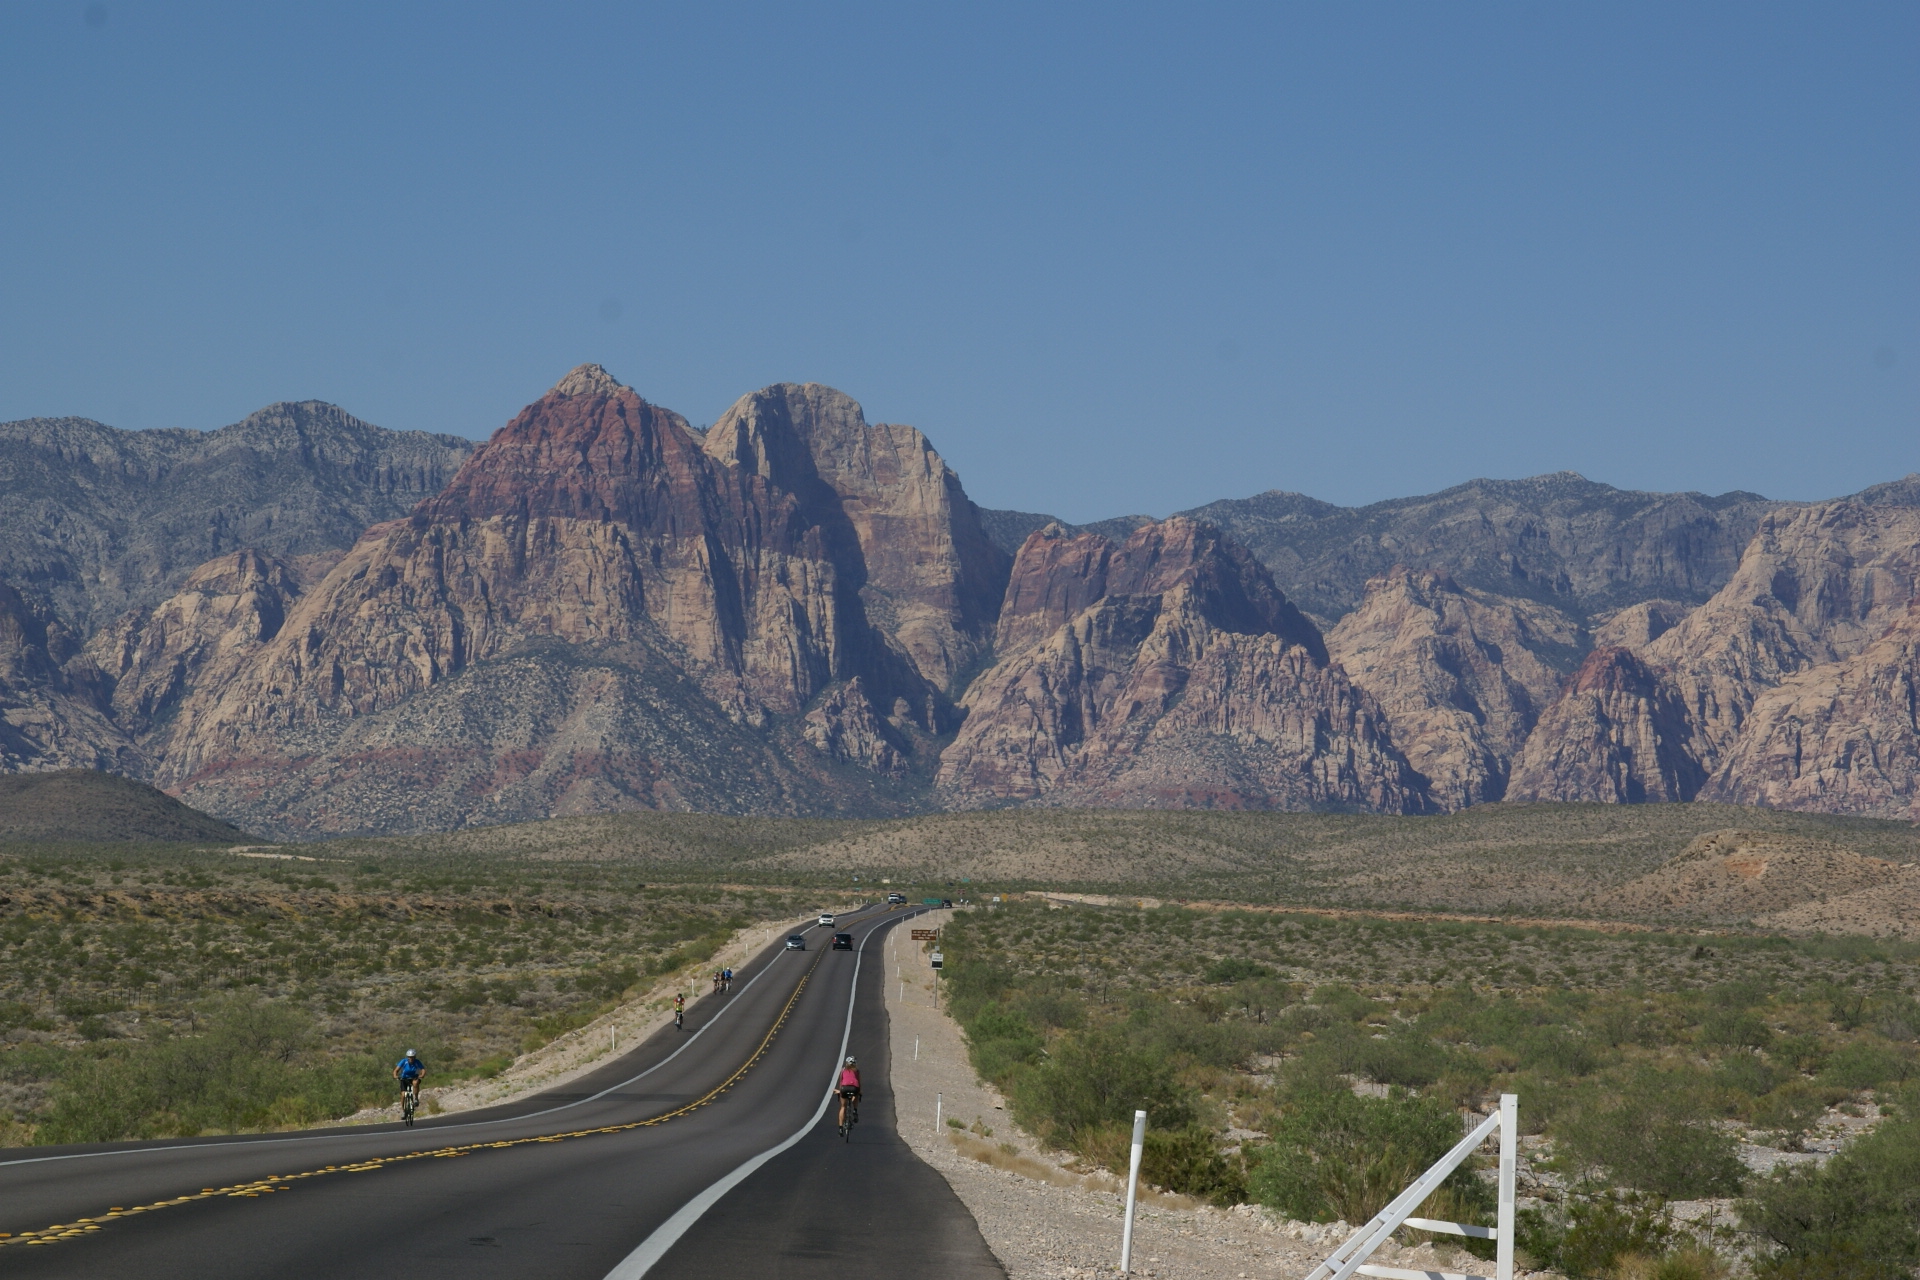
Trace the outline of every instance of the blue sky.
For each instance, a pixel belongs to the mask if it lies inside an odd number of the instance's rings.
[[[1091,519],[1285,487],[1348,503],[1566,468],[1627,487],[1827,496],[1920,469],[1920,5],[1901,4],[705,5],[107,3],[0,7],[0,419],[73,413],[128,427],[219,426],[275,399],[326,398],[378,424],[486,436],[577,362],[597,359],[648,397],[705,424],[741,393],[777,380],[827,381],[863,400],[871,418],[921,425],[981,502]]]

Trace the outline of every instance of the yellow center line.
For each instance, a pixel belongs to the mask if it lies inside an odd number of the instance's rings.
[[[415,1159],[463,1156],[475,1151],[503,1149],[536,1143],[551,1143],[660,1125],[705,1106],[736,1083],[765,1053],[790,1014],[814,971],[811,966],[752,1055],[724,1081],[697,1099],[665,1113],[639,1121],[512,1139],[492,1140],[377,1157],[345,1165],[331,1165],[298,1173],[277,1175],[219,1188],[203,1188],[198,1192],[146,1204],[114,1209],[91,1217],[12,1235],[0,1232],[0,1248],[15,1245],[48,1245],[101,1230],[99,1220],[118,1219],[216,1197],[257,1198],[260,1194],[293,1189],[284,1184],[335,1173],[374,1171]]]

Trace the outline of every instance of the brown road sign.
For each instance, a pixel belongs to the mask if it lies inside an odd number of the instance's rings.
[[[919,941],[932,941],[938,939],[938,930],[932,929],[916,928],[911,931],[911,939]]]

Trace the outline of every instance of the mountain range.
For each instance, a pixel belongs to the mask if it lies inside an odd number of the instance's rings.
[[[1721,801],[1911,819],[1920,814],[1920,475],[1825,503],[1621,491],[1565,472],[1347,509],[1278,490],[1156,520],[1136,515],[1079,527],[1039,514],[978,508],[921,431],[866,421],[856,401],[820,384],[777,384],[743,397],[706,431],[584,364],[483,442],[377,428],[320,402],[275,405],[221,431],[124,432],[79,418],[0,423],[0,770],[103,769],[150,782],[245,829],[281,838],[407,832],[631,808],[854,816],[1015,805],[1273,808],[1432,813],[1500,800]]]

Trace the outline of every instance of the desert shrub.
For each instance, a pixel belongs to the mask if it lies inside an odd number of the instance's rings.
[[[1146,1109],[1156,1127],[1181,1127],[1194,1120],[1191,1101],[1179,1085],[1172,1062],[1142,1049],[1121,1028],[1107,1027],[1061,1036],[1043,1062],[1019,1074],[1013,1081],[1010,1098],[1016,1120],[1036,1134],[1076,1150],[1078,1137],[1104,1126],[1131,1125],[1134,1109]]]
[[[1716,1065],[1714,1072],[1715,1085],[1756,1097],[1770,1093],[1780,1082],[1780,1074],[1771,1064],[1755,1053],[1731,1053],[1723,1057]]]
[[[1235,984],[1255,978],[1270,977],[1273,971],[1266,966],[1242,957],[1225,957],[1215,961],[1207,967],[1202,976],[1204,982],[1217,985]]]
[[[1901,1083],[1914,1076],[1917,1067],[1916,1056],[1910,1047],[1872,1039],[1863,1039],[1844,1045],[1829,1055],[1819,1077],[1822,1083],[1848,1089],[1861,1089]]]
[[[304,1124],[352,1113],[366,1099],[383,1091],[383,1065],[373,1056],[315,1059],[311,1024],[304,1014],[288,1007],[235,996],[211,1008],[204,1034],[156,1039],[131,1046],[124,1052],[78,1059],[55,1082],[53,1103],[35,1138],[40,1143],[86,1142]]]
[[[1715,1046],[1762,1049],[1767,1047],[1773,1039],[1773,1031],[1758,1014],[1746,1009],[1723,1009],[1710,1012],[1702,1022],[1699,1037],[1702,1043]]]
[[[1756,1127],[1778,1132],[1792,1149],[1798,1149],[1805,1135],[1826,1111],[1826,1098],[1816,1087],[1804,1081],[1792,1081],[1778,1088],[1759,1100],[1753,1109],[1751,1120]]]
[[[1003,1085],[1019,1067],[1038,1061],[1044,1048],[1044,1040],[1023,1012],[992,1005],[981,1011],[965,1028],[974,1067],[981,1077]]]
[[[1461,1117],[1440,1103],[1396,1090],[1384,1099],[1358,1097],[1337,1083],[1316,1085],[1303,1082],[1294,1085],[1272,1130],[1270,1143],[1249,1153],[1248,1190],[1259,1201],[1299,1220],[1364,1222],[1460,1141],[1463,1134]],[[1485,1198],[1485,1187],[1464,1165],[1445,1184],[1476,1205]]]
[[[1215,1134],[1202,1125],[1190,1124],[1174,1129],[1148,1127],[1142,1158],[1142,1177],[1153,1184],[1175,1192],[1199,1197],[1223,1206],[1240,1203],[1246,1199],[1245,1163],[1236,1155],[1222,1153]],[[1126,1167],[1124,1160],[1111,1166],[1117,1173]]]
[[[1523,1210],[1516,1221],[1516,1245],[1531,1255],[1537,1267],[1561,1271],[1573,1280],[1612,1273],[1623,1259],[1651,1260],[1663,1256],[1674,1235],[1665,1217],[1651,1204],[1632,1197],[1601,1196],[1576,1198],[1566,1207]]]
[[[1614,1094],[1598,1096],[1556,1126],[1556,1132],[1576,1164],[1606,1169],[1618,1185],[1673,1198],[1694,1198],[1737,1193],[1743,1173],[1732,1135],[1712,1124],[1701,1097],[1701,1080],[1691,1073],[1647,1071],[1636,1075]]]
[[[1805,1277],[1857,1277],[1861,1280],[1895,1280],[1911,1276],[1920,1262],[1920,1117],[1909,1114],[1887,1122],[1849,1146],[1822,1167],[1789,1167],[1758,1183],[1739,1209],[1744,1225],[1770,1248],[1754,1269],[1765,1280],[1800,1280]]]

